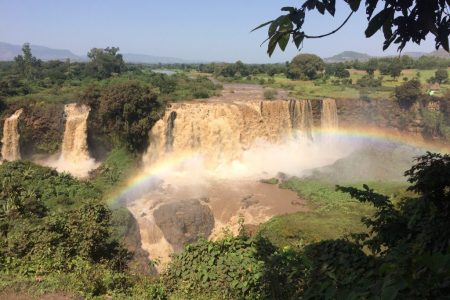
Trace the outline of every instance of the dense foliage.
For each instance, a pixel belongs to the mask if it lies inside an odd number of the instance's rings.
[[[422,94],[421,85],[420,81],[416,80],[412,80],[404,83],[400,86],[395,89],[395,96],[400,106],[406,108],[410,108],[413,104],[417,102]]]
[[[322,15],[328,14],[334,17],[336,10],[336,1],[322,0],[307,0],[299,7],[282,7],[282,11],[288,13],[261,25],[253,30],[268,26],[268,44],[267,53],[271,56],[277,46],[284,52],[291,37],[296,47],[300,49],[305,39],[312,38],[322,38],[333,34],[341,29],[361,6],[365,7],[368,23],[365,33],[366,37],[372,37],[378,30],[382,31],[385,39],[382,50],[386,50],[392,43],[397,44],[400,52],[410,41],[419,44],[426,39],[427,35],[431,34],[435,36],[436,49],[443,48],[449,52],[450,17],[448,1],[444,0],[411,1],[395,0],[368,0],[364,1],[358,0],[345,0],[351,12],[341,25],[329,33],[317,36],[306,33],[303,28],[309,12],[316,11]]]
[[[320,72],[322,72],[324,68],[324,64],[323,60],[319,57],[313,54],[300,54],[293,58],[293,59],[289,66],[287,73],[288,78],[295,79],[312,80],[317,78]]]
[[[104,49],[99,48],[95,48],[91,49],[88,53],[88,58],[92,61],[88,65],[88,73],[95,77],[98,79],[102,79],[107,78],[113,75],[119,75],[123,71],[124,67],[124,63],[122,55],[118,53],[119,48],[115,47],[108,47]]]
[[[95,158],[101,158],[116,145],[126,145],[131,151],[141,151],[145,149],[149,130],[155,121],[160,118],[165,106],[165,101],[187,100],[197,98],[207,98],[215,95],[217,86],[207,78],[202,76],[191,77],[184,74],[169,75],[153,72],[150,66],[142,65],[125,65],[118,48],[93,49],[89,52],[90,62],[86,63],[64,61],[41,61],[32,55],[29,45],[25,43],[22,55],[17,56],[15,62],[0,62],[0,117],[2,118],[21,108],[25,110],[18,125],[21,138],[23,157],[27,158],[34,154],[54,154],[60,149],[64,128],[64,103],[81,102],[92,106],[88,122],[89,136],[89,145]]]
[[[66,174],[59,174],[53,170],[24,162],[8,162],[0,166],[1,187],[0,194],[0,277],[9,280],[20,277],[29,278],[55,279],[55,276],[69,276],[63,280],[68,280],[74,289],[88,295],[102,294],[109,290],[120,290],[126,288],[125,271],[131,255],[117,240],[111,238],[111,212],[100,200],[101,193],[89,183],[79,181]]]
[[[161,113],[162,103],[157,100],[157,95],[149,86],[143,85],[138,82],[128,81],[128,82],[109,85],[103,91],[95,107],[98,107],[97,116],[100,120],[101,128],[110,135],[117,138],[121,143],[134,151],[142,151],[146,149],[148,140],[148,133],[153,125],[160,117],[159,113]]]

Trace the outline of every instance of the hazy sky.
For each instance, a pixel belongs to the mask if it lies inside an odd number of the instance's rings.
[[[119,46],[122,53],[140,53],[159,56],[168,56],[194,60],[211,61],[280,62],[292,59],[298,52],[292,43],[284,54],[279,49],[270,60],[266,53],[266,46],[260,47],[261,42],[266,38],[266,29],[250,33],[252,28],[281,14],[280,7],[298,4],[304,1],[244,0],[213,1],[199,0],[186,1],[178,0],[121,0],[0,0],[0,41],[16,44],[30,43],[55,48],[68,49],[79,55],[84,55],[91,47]],[[323,57],[331,56],[345,50],[351,50],[376,55],[382,55],[382,33],[370,39],[363,37],[367,22],[362,9],[340,32],[328,38],[316,40],[306,40],[302,51],[317,54]],[[349,11],[343,1],[337,1],[339,4],[336,18],[317,14],[309,16],[307,34],[322,34],[334,29],[344,20]],[[420,51],[429,52],[434,50],[433,38],[431,37],[420,46],[410,45],[403,51]],[[397,48],[393,47],[383,54],[395,54]]]

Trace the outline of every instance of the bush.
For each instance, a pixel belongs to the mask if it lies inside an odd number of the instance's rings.
[[[420,81],[414,79],[404,83],[400,86],[395,88],[395,96],[400,106],[404,108],[409,108],[413,105],[418,101],[422,94]]]
[[[272,100],[276,99],[276,98],[278,94],[277,90],[271,89],[266,89],[264,92],[264,98],[267,100]]]
[[[377,79],[370,75],[364,75],[363,77],[357,80],[357,85],[360,87],[381,87],[382,83],[383,82],[379,79]]]
[[[449,77],[447,69],[438,69],[435,73],[434,80],[440,84],[441,84],[447,81]]]
[[[206,295],[228,299],[287,299],[295,296],[300,289],[301,277],[304,273],[305,269],[301,259],[296,253],[289,250],[279,252],[269,243],[262,239],[252,239],[245,237],[233,237],[229,236],[216,242],[204,240],[192,245],[188,245],[181,254],[175,256],[162,278],[164,283],[165,290],[172,294],[181,295],[181,299],[190,295]]]
[[[0,275],[5,273],[11,276],[23,276],[35,280],[36,276],[64,281],[65,276],[76,275],[69,280],[74,284],[73,288],[84,294],[91,295],[105,294],[107,290],[121,289],[128,285],[124,272],[131,255],[118,241],[112,238],[110,222],[111,212],[107,207],[100,203],[100,194],[91,184],[79,181],[66,174],[59,174],[51,169],[37,166],[27,162],[6,162],[0,166],[0,176],[4,179],[0,184]],[[72,201],[59,201],[62,199],[71,199]]]
[[[198,91],[194,91],[193,94],[194,97],[197,98],[201,99],[208,98],[210,97],[209,92],[206,90],[196,90]]]

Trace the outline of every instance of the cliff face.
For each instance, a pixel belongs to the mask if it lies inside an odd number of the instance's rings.
[[[372,100],[368,101],[362,100],[350,100],[340,99],[336,101],[339,119],[339,125],[345,127],[362,126],[375,127],[383,129],[389,129],[404,132],[410,135],[416,135],[428,140],[440,140],[445,141],[448,137],[444,136],[440,130],[433,130],[433,127],[444,126],[439,124],[437,119],[435,123],[426,118],[427,114],[431,114],[445,119],[448,114],[444,101],[431,101],[426,104],[421,104],[417,103],[409,109],[401,108],[396,101],[384,100]],[[315,121],[319,117],[315,115]]]
[[[20,106],[24,108],[24,112],[19,123],[19,131],[21,136],[20,140],[21,150],[24,158],[28,158],[32,155],[37,154],[52,154],[57,152],[60,150],[64,129],[64,105],[48,105],[32,104],[33,105]]]

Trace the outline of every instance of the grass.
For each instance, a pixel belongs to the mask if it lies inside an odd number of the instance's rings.
[[[297,178],[293,178],[280,185],[280,187],[290,189],[298,193],[299,197],[306,199],[311,209],[311,211],[278,216],[261,225],[258,234],[268,239],[275,245],[281,248],[287,247],[300,248],[307,244],[321,240],[341,238],[352,233],[366,232],[367,228],[361,223],[361,217],[368,217],[373,214],[374,208],[368,204],[363,204],[355,200],[351,199],[349,195],[336,191],[335,186],[327,182],[308,180],[304,180]],[[385,183],[377,182],[373,182],[368,185],[377,192],[384,194],[389,195],[394,199],[399,199],[405,195],[405,184],[396,182]],[[353,183],[344,185],[362,188],[362,183]]]
[[[278,178],[271,178],[267,179],[261,179],[260,181],[261,183],[270,184],[275,185],[273,184],[278,184],[279,182]]]
[[[365,71],[350,69],[350,78],[353,84],[351,85],[335,85],[332,81],[338,79],[333,77],[325,82],[319,80],[313,81],[293,80],[289,79],[283,74],[278,74],[272,77],[265,74],[256,75],[233,80],[233,81],[243,83],[254,83],[263,85],[271,88],[288,90],[290,95],[298,98],[317,99],[321,99],[327,97],[331,97],[337,99],[351,99],[358,100],[362,96],[372,99],[381,99],[385,100],[392,99],[395,88],[403,83],[406,77],[408,81],[417,77],[417,73],[420,73],[420,80],[424,86],[424,93],[428,84],[427,80],[434,76],[436,70],[425,70],[409,69],[403,70],[401,76],[395,79],[388,75],[383,76],[377,70],[374,75],[377,78],[382,76],[382,86],[378,88],[362,89],[355,85],[357,81],[367,74]],[[435,96],[442,96],[446,90],[450,90],[450,82],[441,85],[441,89]]]

